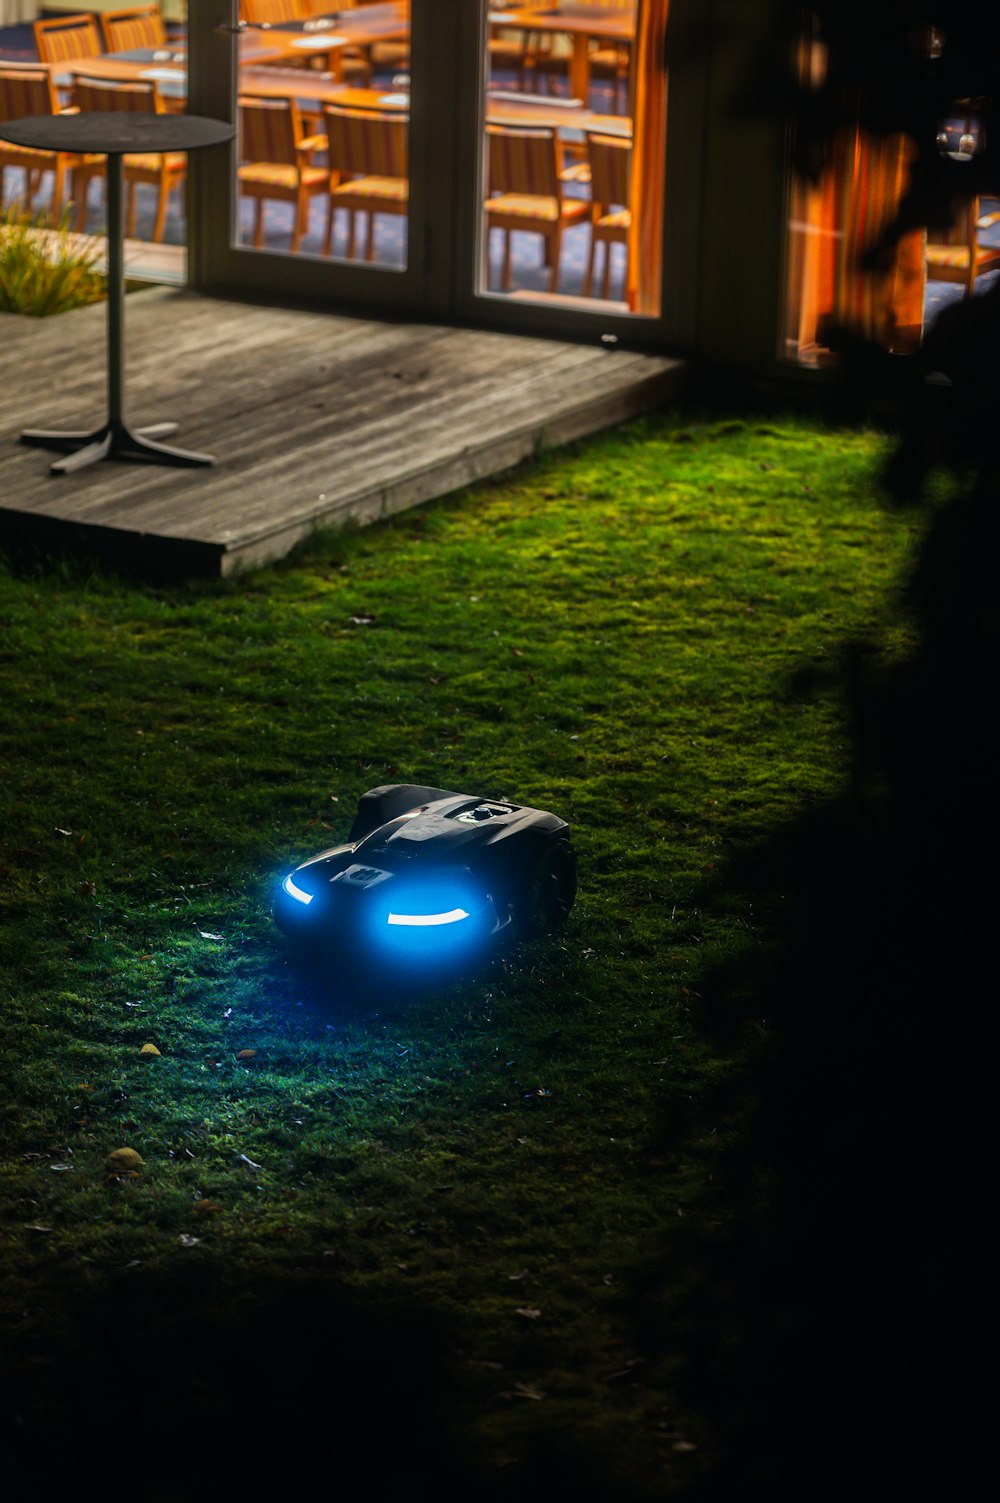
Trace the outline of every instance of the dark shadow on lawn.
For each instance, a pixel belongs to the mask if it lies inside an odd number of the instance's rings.
[[[259,1281],[244,1270],[228,1279],[199,1263],[201,1253],[192,1249],[190,1267],[167,1272],[123,1271],[96,1289],[75,1277],[54,1279],[45,1302],[58,1318],[46,1334],[23,1338],[6,1370],[10,1387],[4,1398],[5,1478],[9,1484],[12,1464],[21,1489],[7,1496],[40,1499],[58,1496],[128,1498],[147,1503],[195,1503],[218,1497],[280,1498],[290,1490],[340,1491],[349,1482],[373,1497],[446,1498],[474,1488],[477,1470],[459,1443],[447,1401],[450,1333],[441,1318],[400,1306],[374,1311],[342,1292],[333,1279],[290,1272],[283,1281]]]
[[[493,1404],[508,1378],[467,1363],[446,1317],[402,1300],[378,1305],[339,1286],[335,1275],[307,1274],[296,1268],[264,1276],[243,1264],[224,1274],[194,1249],[179,1254],[188,1264],[169,1270],[124,1269],[99,1282],[63,1273],[41,1286],[33,1323],[1,1353],[0,1437],[5,1493],[15,1503],[61,1497],[117,1503],[213,1503],[220,1499],[270,1500],[343,1494],[348,1487],[371,1499],[512,1503],[526,1496],[570,1496],[578,1503],[647,1496],[612,1474],[609,1462],[581,1435],[549,1431],[519,1436],[515,1456],[475,1449],[469,1438],[470,1417]]]
[[[853,764],[842,792],[730,863],[720,900],[750,899],[768,939],[709,972],[701,989],[700,1024],[726,1067],[682,1134],[671,1124],[663,1139],[700,1157],[705,1189],[666,1258],[648,1270],[639,1302],[665,1350],[682,1352],[685,1396],[704,1421],[715,1461],[698,1497],[840,1500],[859,1488],[875,1496],[967,1496],[990,1457],[976,1450],[989,1431],[975,1351],[991,1291],[991,1152],[995,1071],[983,1006],[995,988],[997,804],[993,689],[1000,646],[995,574],[1000,548],[1000,506],[994,450],[981,430],[974,444],[958,402],[911,407],[888,476],[898,503],[917,501],[929,469],[944,462],[969,489],[931,511],[897,619],[912,645],[886,660],[859,644],[845,646],[838,669]],[[961,389],[993,352],[974,337],[982,313],[965,305],[926,356]]]

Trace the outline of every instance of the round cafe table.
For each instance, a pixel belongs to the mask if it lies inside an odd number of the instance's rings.
[[[123,414],[124,265],[123,254],[123,158],[126,154],[186,152],[227,142],[236,135],[232,124],[194,115],[108,111],[22,118],[0,124],[0,137],[22,147],[78,154],[91,153],[107,155],[108,277],[107,316],[108,414],[106,423],[94,432],[26,430],[20,435],[22,443],[64,451],[66,457],[51,464],[51,473],[69,474],[107,457],[189,467],[212,464],[212,457],[170,446],[156,441],[177,431],[177,423],[162,423],[133,430],[126,425]]]

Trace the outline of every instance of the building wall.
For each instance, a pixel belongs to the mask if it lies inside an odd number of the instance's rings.
[[[784,122],[767,112],[767,99],[752,101],[753,89],[774,61],[773,0],[714,0],[707,43],[701,185],[701,220],[697,238],[697,310],[694,352],[716,361],[757,369],[774,366],[778,358],[786,218],[786,136]],[[675,0],[678,22],[692,6],[692,0]]]

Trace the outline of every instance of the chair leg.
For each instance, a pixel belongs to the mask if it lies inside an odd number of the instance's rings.
[[[511,237],[513,232],[506,228],[503,232],[503,256],[501,286],[503,291],[511,291]]]
[[[323,255],[329,257],[332,252],[334,225],[334,201],[331,195],[328,199],[326,226],[323,245]]]
[[[300,186],[294,207],[294,218],[292,236],[290,248],[293,253],[299,250],[303,233],[303,227],[304,211],[307,201]]]
[[[375,239],[376,217],[374,210],[368,213],[367,261],[372,263],[375,259]]]
[[[357,215],[356,211],[352,207],[349,212],[347,259],[353,261],[356,253],[356,233],[357,229],[356,225]]]
[[[50,219],[54,226],[58,223],[65,186],[65,175],[66,171],[65,160],[61,154],[57,154],[53,170],[53,184],[52,199],[50,209]]]
[[[263,248],[263,217],[264,201],[263,196],[259,195],[255,198],[255,213],[253,246],[257,249]]]
[[[88,209],[88,198],[91,175],[83,167],[73,170],[71,191],[76,204],[75,230],[80,233],[85,232]]]
[[[596,233],[592,230],[591,242],[583,287],[583,297],[590,297],[592,293],[593,276],[594,272],[597,241]]]
[[[169,174],[164,170],[161,175],[158,190],[157,206],[152,237],[153,242],[158,243],[162,242],[164,236],[169,197],[172,185]]]
[[[555,226],[550,249],[551,267],[549,293],[555,293],[557,289],[559,268],[561,241],[561,224]]]

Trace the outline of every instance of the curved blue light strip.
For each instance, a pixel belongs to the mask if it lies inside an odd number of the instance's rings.
[[[390,925],[411,926],[437,926],[454,923],[469,917],[468,912],[460,907],[445,912],[433,914],[403,914],[388,912],[387,921]]]
[[[314,895],[304,891],[294,883],[292,874],[289,874],[284,880],[282,886],[286,893],[293,898],[307,905],[312,901]]]

